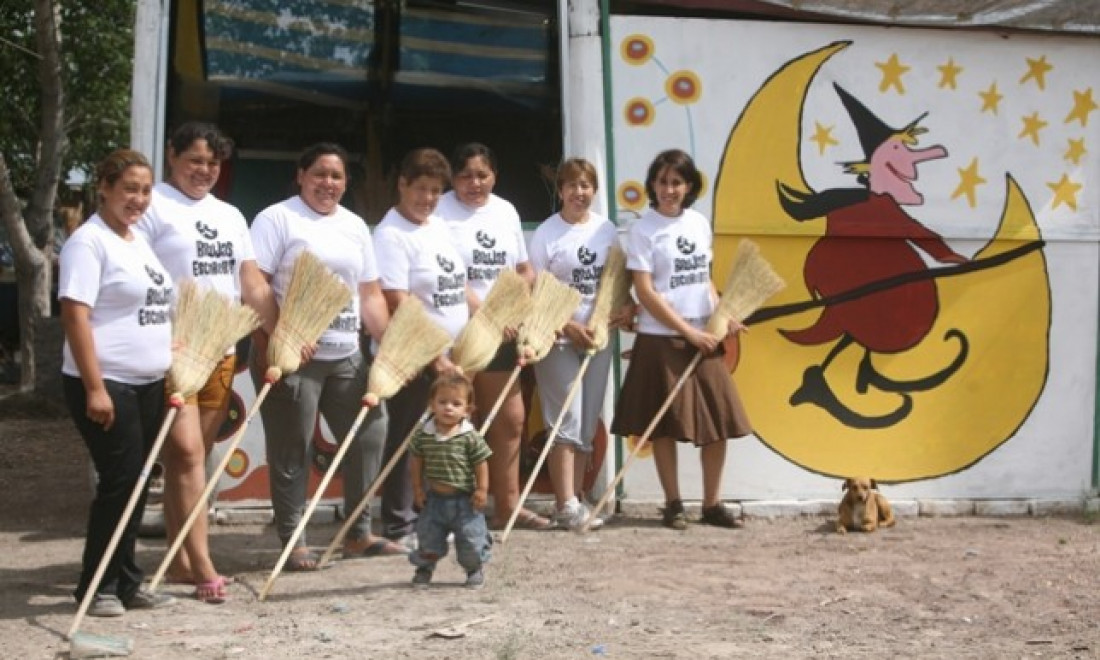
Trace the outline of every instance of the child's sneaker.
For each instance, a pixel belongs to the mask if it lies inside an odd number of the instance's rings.
[[[478,569],[467,573],[467,578],[464,586],[469,589],[480,589],[484,586],[485,580],[483,569]]]
[[[412,581],[413,588],[418,589],[427,589],[431,582],[433,574],[432,570],[425,567],[418,567],[415,572]]]
[[[571,531],[576,531],[581,529],[590,516],[590,511],[587,506],[574,497],[568,501],[558,509],[553,519],[557,525]],[[603,526],[604,521],[596,516],[592,521],[589,527],[590,530],[596,530]]]

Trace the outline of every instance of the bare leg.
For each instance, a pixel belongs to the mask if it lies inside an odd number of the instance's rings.
[[[486,434],[486,439],[493,453],[489,460],[490,489],[494,502],[494,526],[499,526],[509,519],[519,500],[519,456],[521,435],[526,413],[518,384],[512,387]],[[509,372],[482,372],[475,377],[475,397],[481,414],[486,414],[497,399],[510,376]],[[529,514],[521,511],[520,518],[526,518]]]
[[[703,507],[711,507],[720,503],[721,485],[726,455],[727,440],[722,440],[702,446],[700,456],[703,478]]]
[[[574,496],[576,491],[575,468],[576,463],[574,447],[569,445],[555,444],[549,455],[549,465],[551,478],[553,485],[556,506],[560,510],[564,504]]]
[[[585,474],[592,454],[578,451],[574,451],[573,460],[573,490],[574,494],[580,501],[584,502],[584,486]]]
[[[670,502],[682,499],[681,498],[678,482],[677,442],[671,438],[657,438],[651,440],[655,464],[660,482],[665,495],[666,502]]]
[[[174,540],[184,520],[198,501],[206,483],[205,462],[207,451],[203,436],[203,416],[207,417],[206,422],[212,424],[214,420],[210,413],[218,411],[200,411],[195,405],[188,405],[181,409],[171,430],[164,457],[165,463],[165,490],[164,507],[167,537],[170,543]],[[199,515],[183,544],[181,553],[177,555],[168,573],[176,579],[190,579],[196,583],[207,582],[216,579],[218,575],[210,559],[207,542],[207,516]]]

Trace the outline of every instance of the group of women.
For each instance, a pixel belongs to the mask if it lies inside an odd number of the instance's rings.
[[[543,270],[581,292],[582,302],[547,356],[533,366],[546,427],[556,421],[582,362],[596,343],[587,325],[604,262],[619,236],[613,223],[591,210],[599,184],[594,166],[581,159],[568,159],[558,169],[556,185],[561,210],[541,223],[527,247],[515,207],[493,193],[498,165],[490,149],[478,143],[460,146],[450,161],[433,148],[411,151],[397,169],[397,202],[372,233],[361,218],[339,204],[348,186],[348,155],[339,145],[323,143],[306,148],[297,162],[297,194],[261,211],[249,227],[239,212],[211,193],[233,144],[211,124],[187,122],[169,140],[167,180],[154,186],[150,164],[136,151],[117,150],[97,168],[98,212],[72,234],[62,251],[59,290],[66,336],[64,369],[66,401],[99,473],[76,596],[83,599],[151,445],[165,407],[165,373],[171,361],[169,308],[174,284],[188,277],[255,308],[264,324],[254,335],[248,366],[257,385],[264,375],[267,338],[278,320],[294,262],[305,249],[313,253],[352,290],[352,298],[314,345],[303,350],[303,366],[279,381],[261,408],[276,532],[285,545],[303,516],[316,417],[322,415],[337,438],[345,437],[360,409],[373,354],[396,307],[409,296],[417,297],[440,326],[455,338],[504,269],[513,269],[530,283]],[[749,433],[748,422],[721,358],[722,340],[702,330],[718,299],[709,275],[712,258],[710,222],[691,209],[702,180],[688,154],[674,149],[660,154],[648,170],[646,188],[652,208],[627,230],[625,248],[638,306],[625,316],[638,333],[612,429],[615,433],[640,435],[697,350],[707,355],[658,426],[652,446],[665,499],[664,523],[679,530],[687,526],[677,479],[677,442],[692,442],[702,448],[704,522],[729,528],[741,525],[719,502],[726,439]],[[556,507],[550,519],[526,509],[519,510],[519,450],[526,411],[518,385],[504,391],[518,358],[512,329],[489,367],[473,377],[482,415],[500,396],[504,402],[488,431],[493,528],[513,517],[522,529],[579,528],[589,516],[582,487],[611,364],[610,348],[595,351],[552,447],[550,464]],[[203,491],[205,458],[225,417],[237,356],[229,353],[205,386],[178,414],[165,453],[165,523],[172,537]],[[356,435],[342,466],[345,511],[353,510],[384,460],[389,460],[427,407],[428,387],[435,374],[455,369],[445,354],[369,416]],[[381,535],[373,533],[368,508],[356,522],[343,547],[345,557],[402,554],[415,546],[413,495],[407,465],[401,462],[383,485]],[[133,557],[143,499],[107,566],[89,614],[119,616],[128,608],[161,606],[169,599],[140,590],[142,574]],[[195,585],[195,597],[208,602],[224,602],[229,578],[218,575],[207,547],[205,522],[200,515],[168,577]],[[288,557],[287,570],[315,570],[319,559],[302,535]],[[731,321],[730,335],[744,329]]]

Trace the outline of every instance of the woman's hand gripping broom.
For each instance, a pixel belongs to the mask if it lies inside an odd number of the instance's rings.
[[[264,375],[264,384],[236,432],[225,443],[222,458],[209,477],[206,486],[186,519],[152,579],[149,589],[156,590],[199,515],[205,515],[209,505],[209,499],[241,442],[250,423],[274,385],[284,376],[300,369],[302,349],[313,345],[335,317],[351,301],[352,293],[340,278],[327,269],[317,257],[306,250],[296,259],[278,320],[268,345],[267,358],[268,367]]]
[[[630,304],[630,281],[626,266],[626,255],[615,243],[610,250],[604,264],[591,315],[587,325],[593,336],[593,346],[588,349],[575,378],[563,402],[561,410],[550,432],[514,509],[502,533],[501,544],[505,544],[533,487],[538,475],[554,444],[554,439],[577,392],[593,356],[607,345],[610,335],[610,320],[613,313]]]
[[[502,271],[478,310],[459,334],[451,351],[451,361],[464,373],[470,375],[483,370],[492,360],[503,340],[506,329],[515,327],[532,312],[532,300],[526,283],[516,271],[509,269]],[[380,471],[354,510],[345,516],[345,522],[319,560],[318,566],[326,566],[345,537],[406,451],[412,439],[426,421],[427,415],[426,411],[419,422],[415,424],[388,462]]]
[[[738,245],[724,291],[706,326],[706,332],[717,337],[724,337],[728,332],[728,327],[731,320],[743,321],[769,298],[784,288],[785,283],[760,254],[758,245],[747,239],[742,239]],[[582,533],[587,531],[597,516],[607,504],[628,470],[685,383],[698,365],[704,355],[700,352],[692,360],[672,389],[641,437],[637,439],[634,449],[581,528]]]
[[[79,646],[78,628],[98,590],[102,578],[141,496],[170,428],[186,398],[195,394],[202,388],[217,364],[231,346],[259,325],[259,319],[251,309],[231,302],[216,292],[208,289],[201,290],[192,280],[186,280],[179,284],[179,295],[172,327],[173,357],[168,376],[168,385],[171,392],[169,408],[118,523],[98,565],[67,635],[74,647]]]
[[[447,332],[431,321],[418,298],[408,297],[398,306],[383,336],[378,353],[370,369],[367,390],[362,399],[362,407],[355,421],[339,447],[298,524],[259,595],[259,600],[265,600],[319,502],[341,463],[370,409],[394,394],[427,365],[444,352],[451,342]]]

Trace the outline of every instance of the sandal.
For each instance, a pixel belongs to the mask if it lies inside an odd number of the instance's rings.
[[[303,546],[294,549],[288,558],[285,567],[288,572],[309,572],[319,570],[319,555],[307,547]]]
[[[703,507],[702,512],[701,522],[710,525],[730,529],[740,529],[744,527],[743,521],[735,517],[720,503],[710,507]]]
[[[674,500],[667,503],[666,507],[662,510],[663,518],[662,522],[665,526],[675,530],[682,531],[687,529],[687,521],[682,500]]]
[[[401,556],[409,554],[408,548],[401,544],[385,538],[380,538],[357,550],[351,545],[345,545],[343,556],[346,559],[361,557]]]
[[[550,530],[556,528],[556,524],[553,520],[545,518],[531,511],[523,511],[517,517],[513,527],[515,529],[533,530],[537,531]],[[505,523],[491,523],[489,526],[492,531],[499,531],[505,528]]]
[[[193,594],[194,598],[204,603],[211,604],[224,604],[228,598],[226,588],[229,583],[227,579],[223,576],[218,576],[212,580],[205,582],[198,583]]]

